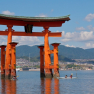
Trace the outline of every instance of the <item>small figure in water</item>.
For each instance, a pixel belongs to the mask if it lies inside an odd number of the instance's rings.
[[[12,80],[13,79],[17,79],[16,76],[13,76]]]
[[[67,75],[65,75],[65,78],[67,78]]]
[[[70,78],[72,78],[73,74],[72,75],[71,73]]]

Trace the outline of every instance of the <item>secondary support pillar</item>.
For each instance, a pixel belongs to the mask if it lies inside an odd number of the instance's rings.
[[[52,78],[53,77],[52,73],[52,69],[49,68],[49,66],[51,63],[51,61],[49,53],[50,50],[48,38],[49,37],[48,34],[49,30],[47,29],[50,27],[44,27],[45,31],[44,29],[45,34],[44,39],[44,53],[45,67],[45,77],[48,78]]]
[[[5,68],[4,70],[5,66],[5,50],[6,46],[4,45],[2,45],[0,46],[1,50],[1,79],[4,79],[5,77]]]
[[[44,56],[43,49],[44,51],[44,46],[38,46],[39,49],[40,47],[40,77],[45,77],[44,68]]]
[[[13,30],[12,29],[12,25],[7,25],[8,29],[7,32],[8,32],[7,45],[6,50],[6,54],[5,67],[5,77],[6,79],[10,79],[11,73],[11,69],[10,71],[11,67],[11,54],[10,53],[11,45],[8,43],[12,42],[12,34]]]
[[[13,76],[16,76],[16,47],[15,46],[19,43],[13,42],[12,42],[8,44],[12,45],[11,46],[11,78],[13,78]]]
[[[59,77],[60,75],[59,74],[59,70],[58,57],[58,47],[60,43],[54,43],[50,45],[54,46],[54,72],[53,77]]]

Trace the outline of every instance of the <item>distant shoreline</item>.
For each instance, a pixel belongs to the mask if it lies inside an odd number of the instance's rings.
[[[40,69],[30,69],[28,70],[18,70],[21,71],[40,71]]]
[[[28,70],[21,70],[15,72],[27,71],[40,71],[40,69],[30,69]],[[61,70],[61,69],[58,71],[75,71],[73,70]],[[86,71],[92,71],[90,70],[83,70]],[[1,74],[1,69],[0,72]],[[77,69],[76,71],[78,71]],[[81,70],[80,69],[80,71],[81,71]]]
[[[40,69],[29,69],[29,71],[40,71]]]

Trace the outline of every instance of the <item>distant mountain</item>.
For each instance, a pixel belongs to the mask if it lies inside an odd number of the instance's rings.
[[[38,47],[37,46],[39,45],[31,46],[24,45],[16,47],[16,56],[19,57],[23,56],[27,56],[30,57],[28,56],[32,57],[39,56],[40,53],[38,52],[40,51]]]
[[[90,50],[88,50],[80,48],[67,47],[62,45],[60,45],[59,48],[59,55],[62,55],[68,58],[75,59],[94,59],[94,53]]]
[[[17,58],[21,57],[22,58],[28,59],[30,55],[31,59],[30,57],[31,61],[39,61],[40,59],[40,48],[39,50],[38,45],[32,46],[22,45],[24,46],[18,46],[16,49],[16,54]],[[61,55],[59,55],[59,61],[68,62],[74,62],[74,60],[68,58]],[[51,59],[53,62],[53,56],[52,54]],[[51,49],[54,49],[52,48],[54,47],[50,46]]]
[[[62,56],[67,57],[65,58],[76,59],[94,59],[94,49],[85,49],[79,48],[67,47],[63,45],[61,45],[58,47],[59,51],[59,55]],[[18,46],[16,49],[16,51],[17,57],[26,56],[28,56],[28,58],[30,54],[30,57],[33,57],[39,56],[40,52],[40,50],[37,46],[39,45],[31,46],[24,45],[22,46]],[[53,49],[53,46],[50,45],[50,49]]]
[[[59,61],[68,62],[74,62],[76,61],[69,58],[65,57],[61,55],[58,56],[59,58],[58,57]]]
[[[86,51],[88,51],[92,53],[94,53],[94,48],[90,48],[92,49],[86,49]]]
[[[75,48],[71,47],[67,47],[63,45],[61,45],[58,47],[59,51],[59,60],[62,56],[62,59],[64,59],[64,57],[68,59],[94,59],[94,48],[90,49]],[[32,46],[23,45],[21,46],[17,46],[16,49],[16,56],[19,57],[25,57],[23,56],[29,57],[29,56],[33,58],[40,56],[40,48],[39,50],[38,45]],[[50,47],[51,51],[53,48],[53,47],[51,44]]]

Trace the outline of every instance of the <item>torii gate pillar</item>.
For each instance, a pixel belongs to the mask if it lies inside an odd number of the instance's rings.
[[[13,78],[13,76],[16,76],[16,47],[15,46],[19,43],[13,42],[12,42],[8,44],[12,45],[11,46],[11,78]]]
[[[5,77],[5,68],[4,70],[5,66],[5,50],[6,46],[4,45],[2,45],[0,46],[1,50],[1,79],[4,79]]]
[[[44,46],[38,46],[39,49],[40,47],[40,77],[45,77],[44,68]]]
[[[58,47],[60,43],[54,43],[50,45],[54,46],[54,70],[53,77],[59,77],[60,75],[59,74],[59,70],[58,57]]]
[[[44,53],[45,67],[45,77],[48,78],[52,78],[53,77],[52,73],[52,69],[50,69],[50,67],[51,61],[49,52],[50,50],[48,38],[49,36],[48,35],[49,31],[48,28],[50,27],[44,27],[45,31],[44,29],[45,36],[44,34]]]
[[[8,43],[12,42],[12,31],[13,33],[12,27],[14,26],[10,25],[7,25],[8,29],[7,32],[8,32],[7,45],[6,50],[6,54],[5,67],[5,77],[6,79],[10,79],[11,72],[10,68],[11,70],[11,52],[10,54],[11,45]]]

